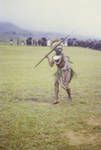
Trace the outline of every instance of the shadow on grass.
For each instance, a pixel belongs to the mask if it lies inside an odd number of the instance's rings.
[[[19,102],[22,101],[30,102],[37,103],[48,103],[46,104],[51,103],[52,100],[50,99],[47,100],[47,98],[44,98],[40,99],[42,98],[32,97],[21,98],[19,97],[15,97],[14,99]]]

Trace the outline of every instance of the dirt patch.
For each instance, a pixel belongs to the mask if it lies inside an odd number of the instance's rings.
[[[101,133],[97,134],[84,135],[73,131],[68,131],[68,133],[63,133],[65,134],[61,136],[64,137],[66,139],[67,138],[69,142],[70,145],[75,145],[90,144],[95,145],[96,144],[100,144],[101,142]]]
[[[96,126],[101,126],[101,117],[92,117],[94,118],[89,118],[91,119],[87,120],[87,124],[89,125]]]

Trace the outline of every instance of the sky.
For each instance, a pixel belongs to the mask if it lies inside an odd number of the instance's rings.
[[[24,28],[27,29],[42,31],[57,32],[62,32],[66,33],[73,30],[77,33],[80,33],[84,35],[90,35],[94,36],[101,37],[101,0],[0,0],[0,21],[11,22]]]

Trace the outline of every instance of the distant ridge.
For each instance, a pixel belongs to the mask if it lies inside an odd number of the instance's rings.
[[[64,33],[52,32],[40,31],[24,29],[10,22],[0,22],[0,41],[8,41],[10,39],[25,38],[32,37],[36,39],[38,39],[44,37],[48,38],[49,39],[54,39],[63,37],[68,36]],[[81,40],[94,39],[98,39],[93,36],[87,36],[89,35],[85,36],[81,35],[75,31],[69,38],[76,38]],[[68,30],[67,34],[68,34],[72,31],[69,32]]]
[[[12,32],[19,32],[23,30],[19,27],[11,23],[7,22],[0,22],[0,31],[1,33]]]
[[[63,37],[64,35],[64,34],[53,32],[36,31],[33,31],[21,28],[18,26],[12,23],[8,22],[0,22],[0,39],[4,37],[7,38],[7,37],[10,38],[19,38],[17,37],[22,38],[23,38],[27,37],[25,38],[32,36],[30,37],[37,38],[45,37],[48,38],[52,38]]]

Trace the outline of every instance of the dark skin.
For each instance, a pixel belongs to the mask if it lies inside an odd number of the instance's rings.
[[[71,101],[72,100],[71,93],[71,89],[69,87],[67,90],[66,88],[67,95],[68,93],[68,97]]]

